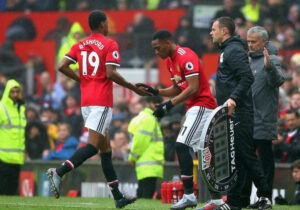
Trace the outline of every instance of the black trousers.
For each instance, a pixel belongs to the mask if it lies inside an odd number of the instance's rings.
[[[17,164],[10,164],[0,161],[0,195],[18,195],[19,179],[20,175],[21,165]]]
[[[153,196],[156,188],[156,184],[157,178],[155,177],[148,177],[150,178],[141,179],[143,180],[138,180],[137,197],[140,198],[152,199]]]
[[[227,194],[227,201],[230,205],[240,207],[242,206],[241,197],[244,185],[246,180],[246,176],[249,175],[252,179],[254,183],[258,190],[257,193],[258,197],[262,196],[267,197],[269,188],[268,183],[263,170],[262,165],[257,156],[255,151],[255,147],[253,139],[253,114],[239,114],[234,117],[235,129],[236,162],[238,176],[236,185],[229,190]]]
[[[267,196],[272,202],[272,196],[273,182],[275,166],[274,161],[274,157],[272,147],[272,140],[271,140],[254,139],[255,148],[257,149],[259,159],[261,162],[263,167],[264,173],[268,183],[268,192]],[[242,193],[242,198],[243,206],[249,205],[250,203],[250,199],[252,188],[252,177],[248,174],[245,178],[245,182]]]

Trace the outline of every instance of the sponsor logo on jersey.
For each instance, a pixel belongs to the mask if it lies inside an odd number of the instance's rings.
[[[118,59],[119,57],[119,52],[117,51],[113,51],[113,53],[112,54],[115,59]]]
[[[185,64],[185,68],[190,71],[191,70],[195,69],[194,68],[193,63],[192,62],[188,62]]]
[[[181,55],[183,55],[187,52],[182,48],[178,48],[177,52]]]
[[[182,80],[182,77],[178,75],[174,75],[174,79],[176,82],[177,83]]]

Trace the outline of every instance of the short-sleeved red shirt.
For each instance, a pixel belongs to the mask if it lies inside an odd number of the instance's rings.
[[[104,106],[113,107],[113,82],[106,77],[106,65],[113,65],[120,66],[120,56],[118,44],[113,40],[107,38],[101,34],[92,34],[83,40],[72,46],[69,52],[64,56],[71,60],[75,63],[78,62],[79,64],[80,83],[81,95],[81,106]]]
[[[216,108],[217,106],[215,99],[211,93],[208,82],[205,76],[199,59],[195,52],[188,48],[182,47],[181,48],[178,44],[174,53],[171,57],[167,58],[167,66],[171,75],[171,79],[179,86],[182,91],[186,89],[188,86],[186,78],[193,76],[198,76],[199,82],[199,92],[188,100],[186,100],[187,110],[193,106],[200,106],[212,109]]]

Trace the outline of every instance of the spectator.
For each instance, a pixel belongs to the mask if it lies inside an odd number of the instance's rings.
[[[72,129],[69,123],[65,122],[63,122],[58,124],[58,137],[55,143],[55,147],[51,150],[47,156],[43,157],[43,160],[62,160],[70,158],[76,150],[79,142],[75,137],[71,135]]]
[[[292,4],[289,9],[288,18],[288,20],[292,23],[294,28],[295,28],[298,33],[300,32],[299,29],[300,31],[300,22],[299,5],[297,4]]]
[[[41,159],[45,156],[48,155],[50,148],[48,138],[47,131],[44,125],[39,121],[29,121],[26,126],[25,131],[25,139],[26,153],[26,157],[28,160]]]
[[[47,108],[42,108],[40,115],[40,117],[41,121],[46,128],[48,137],[48,141],[51,149],[54,149],[56,140],[57,140],[58,136],[58,132],[56,124],[53,123],[52,116],[52,109],[49,107],[45,107]]]
[[[190,6],[191,1],[189,0],[160,0],[160,2],[158,6],[159,9],[169,9],[184,8],[188,8],[189,4]]]
[[[25,10],[28,11],[54,11],[58,9],[58,5],[59,1],[57,0],[42,0],[44,1],[36,0],[24,0],[25,4]]]
[[[292,176],[294,181],[296,185],[295,194],[295,200],[294,204],[300,205],[300,159],[296,160],[292,163]]]
[[[29,122],[36,121],[40,121],[40,119],[39,114],[37,109],[32,105],[31,106],[27,105],[25,112],[25,116],[26,116],[27,123]]]
[[[244,16],[240,10],[235,4],[235,0],[223,0],[223,9],[217,11],[213,19],[213,20],[223,16],[228,16],[232,18],[237,25],[243,25],[245,24],[246,20]]]
[[[79,22],[74,22],[71,26],[69,32],[67,36],[63,38],[61,45],[58,52],[57,63],[59,63],[71,47],[73,45],[83,38],[84,38],[85,34],[84,30]],[[77,70],[78,68],[78,64],[74,64],[70,66],[72,68],[70,69]]]
[[[163,137],[158,120],[153,115],[156,106],[162,102],[162,98],[159,96],[152,97],[145,97],[145,107],[136,117],[131,120],[128,128],[128,132],[132,135],[131,141],[131,146],[128,160],[135,165],[135,169],[138,181],[137,197],[140,198],[152,199],[154,195],[158,178],[163,178],[164,149]]]
[[[165,161],[171,161],[169,162],[177,161],[176,150],[175,145],[176,147],[176,141],[177,137],[175,133],[172,131],[171,126],[171,117],[169,116],[165,116],[160,120],[161,128],[163,136],[164,142],[164,157]]]
[[[284,40],[282,42],[282,48],[285,49],[294,49],[299,48],[299,40],[297,38],[297,33],[292,24],[291,23],[287,23],[283,26],[284,28],[284,33],[283,31]]]
[[[12,22],[7,29],[5,34],[6,38],[6,40],[17,41],[27,41],[35,39],[36,35],[36,29],[33,22],[30,18],[25,16],[21,16],[12,21]]]
[[[46,41],[50,40],[54,40],[56,44],[56,52],[58,52],[58,50],[61,45],[61,44],[63,37],[67,36],[68,33],[70,28],[70,23],[67,17],[63,16],[57,19],[55,28],[51,29],[44,35],[43,40],[47,40]]]
[[[290,102],[290,109],[294,110],[298,112],[300,115],[300,90],[296,90],[298,91],[294,91],[291,95]]]
[[[175,30],[174,35],[174,42],[178,44],[185,47],[193,47],[195,39],[194,35],[195,33],[193,30],[192,24],[191,24],[189,19],[187,19],[189,18],[184,16],[180,18],[179,23],[179,24]]]
[[[125,51],[123,55],[122,55],[125,59],[134,58],[136,59],[131,59],[132,65],[135,66],[142,66],[143,63],[154,57],[152,52],[151,45],[144,44],[151,42],[151,35],[154,31],[154,21],[150,18],[146,16],[143,13],[139,12],[134,15],[134,16],[133,20],[127,28],[127,32],[130,39],[132,43],[132,47],[129,52]],[[126,56],[127,53],[132,53],[127,55]]]
[[[64,90],[60,85],[63,79],[59,78],[59,82],[54,85],[53,86],[49,72],[45,71],[44,72],[40,74],[39,81],[42,91],[41,89],[41,94],[38,96],[37,97],[38,102],[40,105],[49,104],[47,105],[54,109],[60,109],[62,104],[62,100],[65,96],[65,92]]]
[[[276,22],[280,20],[287,20],[288,8],[289,10],[288,5],[285,0],[267,0],[267,4],[268,12],[266,12],[267,17],[271,18],[274,22]]]
[[[114,134],[118,131],[120,131],[123,123],[125,123],[126,119],[125,115],[122,113],[117,113],[113,115],[112,120],[112,124],[109,129],[109,133],[110,139],[113,139],[114,138]]]
[[[19,186],[19,182],[21,167],[24,163],[25,137],[24,132],[26,123],[24,102],[21,99],[22,94],[20,85],[17,81],[13,80],[8,80],[6,84],[4,92],[0,102],[0,127],[1,125],[0,134],[0,195],[17,195],[17,191]]]
[[[298,159],[300,159],[300,131],[299,124],[296,123],[299,119],[299,113],[296,111],[292,110],[288,110],[285,115],[286,125],[287,123],[287,129],[283,134],[281,137],[279,134],[278,140],[274,141],[273,140],[274,147],[273,147],[275,162],[290,163]]]
[[[111,141],[112,155],[112,160],[127,161],[128,159],[129,147],[129,137],[127,132],[119,130],[120,131],[118,131],[114,133],[114,137]]]
[[[262,6],[259,0],[245,0],[245,5],[241,8],[241,12],[242,12],[246,20],[246,21],[256,23],[260,22],[258,21],[262,19],[263,19],[262,16],[263,12],[262,11]]]
[[[71,134],[77,138],[78,138],[81,136],[84,125],[81,113],[80,105],[75,96],[71,94],[68,94],[65,99],[65,106],[63,114],[64,121],[68,122],[71,126],[72,128],[72,132]]]
[[[23,11],[25,6],[25,1],[23,0],[7,0],[6,2],[6,6],[5,11],[9,12],[10,11]]]
[[[271,41],[272,40],[276,38],[276,35],[274,29],[274,23],[271,18],[264,18],[262,21],[262,25],[267,31],[269,35]]]
[[[292,76],[292,83],[294,91],[300,91],[300,66],[297,66],[295,70],[293,71]]]
[[[24,83],[25,81],[25,66],[22,62],[20,58],[16,55],[14,49],[14,45],[12,41],[6,40],[3,44],[0,49],[0,73],[2,74],[9,79],[15,78],[18,82],[20,82]]]

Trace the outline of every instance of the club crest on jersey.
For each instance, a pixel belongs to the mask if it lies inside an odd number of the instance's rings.
[[[118,51],[113,51],[113,53],[112,54],[115,59],[118,59],[119,58],[119,54]]]
[[[194,67],[192,63],[193,62],[188,62],[185,64],[185,68],[190,71],[191,70],[195,69],[194,68]]]
[[[177,83],[182,80],[181,76],[177,75],[174,75],[174,79],[176,82]]]

